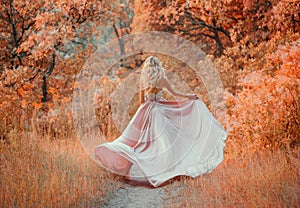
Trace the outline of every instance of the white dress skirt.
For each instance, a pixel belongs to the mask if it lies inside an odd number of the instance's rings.
[[[194,178],[202,174],[209,173],[223,161],[225,142],[227,136],[227,132],[219,122],[211,113],[201,99],[193,100],[168,101],[162,98],[162,90],[155,94],[148,94],[144,103],[140,106],[120,137],[111,142],[104,143],[95,147],[95,159],[100,164],[115,173],[132,178],[136,178],[141,176],[129,170],[134,166],[137,167],[144,178],[145,178],[155,187],[178,175],[186,175]]]

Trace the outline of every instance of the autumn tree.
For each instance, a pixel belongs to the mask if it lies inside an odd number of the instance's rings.
[[[230,39],[229,26],[227,23],[227,19],[222,17],[219,10],[217,10],[223,6],[223,1],[178,1],[142,1],[148,13],[147,23],[157,30],[161,30],[175,33],[181,36],[186,37],[205,46],[203,48],[209,51],[215,51],[215,54],[220,55],[223,53],[225,46],[230,45]]]
[[[242,87],[235,97],[229,93],[226,100],[229,107],[229,117],[232,137],[229,141],[230,151],[237,152],[242,152],[246,150],[251,150],[252,152],[263,149],[273,150],[280,149],[289,153],[290,150],[300,145],[300,136],[299,131],[300,125],[300,64],[299,60],[300,54],[300,38],[292,37],[295,40],[280,47],[274,52],[269,52],[265,57],[267,62],[262,69],[251,72],[245,76],[240,78],[238,85]],[[268,72],[273,71],[273,73]]]
[[[231,39],[233,43],[233,47],[228,47],[225,54],[230,61],[233,69],[238,70],[250,71],[258,69],[257,67],[263,67],[266,62],[263,56],[268,51],[275,50],[278,45],[291,40],[289,38],[292,34],[296,34],[300,32],[300,27],[299,23],[300,17],[298,10],[299,1],[264,1],[260,0],[256,1],[252,0],[243,1],[243,6],[240,10],[240,14],[236,17],[234,26],[231,30]],[[269,48],[264,47],[268,42],[275,40],[274,44],[269,44]],[[234,3],[237,1],[228,1]]]
[[[298,7],[299,1],[290,1],[240,0],[232,0],[220,1],[214,0],[210,1],[204,0],[187,0],[165,1],[144,1],[142,3],[147,13],[147,23],[154,29],[172,32],[189,39],[200,44],[205,51],[219,56],[223,54],[225,48],[231,47],[236,43],[242,41],[246,44],[258,44],[262,41],[268,40],[278,32],[284,33],[291,29],[294,32],[299,31],[299,16]],[[250,40],[245,40],[248,36]]]
[[[126,44],[122,38],[121,37],[123,36],[131,33],[131,26],[133,15],[133,1],[121,0],[119,5],[118,5],[121,10],[120,15],[116,16],[112,23],[112,28],[113,26],[117,39],[118,37],[120,48],[120,53],[123,55],[125,55],[126,51],[125,50],[125,44]]]
[[[77,1],[63,1],[59,0],[49,1],[39,1],[1,0],[0,15],[0,57],[1,61],[0,66],[0,98],[1,114],[7,118],[7,124],[18,123],[11,120],[22,119],[15,115],[23,112],[29,112],[33,108],[52,107],[54,102],[58,104],[62,102],[70,101],[72,90],[72,86],[76,74],[80,69],[85,59],[98,47],[99,37],[108,30],[105,26],[110,27],[113,31],[113,22],[119,17],[123,17],[124,9],[120,5],[118,0],[109,2],[93,0]],[[7,113],[12,111],[17,114]],[[30,112],[27,116],[30,118]]]

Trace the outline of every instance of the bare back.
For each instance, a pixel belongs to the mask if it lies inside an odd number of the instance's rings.
[[[166,77],[162,77],[158,80],[157,81],[155,86],[150,86],[142,90],[141,89],[140,98],[140,99],[141,104],[144,100],[144,92],[147,96],[147,94],[156,94],[160,92],[161,90],[165,88],[166,89],[174,96],[179,96],[184,98],[193,99],[198,99],[197,95],[195,94],[188,94],[188,95],[175,91],[171,86],[167,78]]]
[[[174,91],[169,82],[167,78],[166,77],[162,77],[158,80],[157,81],[155,86],[150,86],[146,88],[145,89],[145,93],[148,94],[148,93],[155,94],[159,92],[160,91],[165,88],[166,89],[173,95],[176,96],[177,94],[178,93]]]
[[[160,78],[156,83],[155,86],[150,86],[144,89],[145,94],[156,94],[162,90],[163,88],[163,84],[162,86],[161,80],[164,78]]]

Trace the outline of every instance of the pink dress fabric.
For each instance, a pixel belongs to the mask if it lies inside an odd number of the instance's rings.
[[[95,147],[95,157],[96,161],[113,172],[133,178],[137,178],[141,175],[135,175],[129,170],[134,166],[138,167],[143,176],[155,187],[176,176],[181,175],[186,175],[194,178],[202,174],[209,173],[223,161],[224,157],[224,150],[227,132],[211,113],[201,99],[193,100],[168,101],[162,98],[162,90],[155,94],[148,94],[144,103],[140,106],[120,137],[113,141],[101,144]]]

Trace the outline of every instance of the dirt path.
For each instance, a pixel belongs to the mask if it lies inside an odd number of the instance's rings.
[[[125,207],[128,208],[141,208],[143,207],[152,208],[164,207],[164,198],[166,197],[165,192],[163,187],[161,188],[151,189],[153,188],[139,185],[132,185],[125,183],[122,187],[117,190],[109,200],[108,198],[108,204],[104,205],[104,207],[119,208]]]
[[[175,181],[175,183],[169,183],[163,186],[155,188],[148,183],[144,177],[139,179],[131,180],[127,180],[124,182],[120,182],[120,188],[115,191],[110,197],[106,199],[106,202],[101,204],[100,207],[111,208],[141,208],[145,207],[150,208],[159,208],[168,207],[169,202],[171,199],[176,197],[178,191],[183,188],[181,181]],[[167,194],[168,191],[171,195]]]

